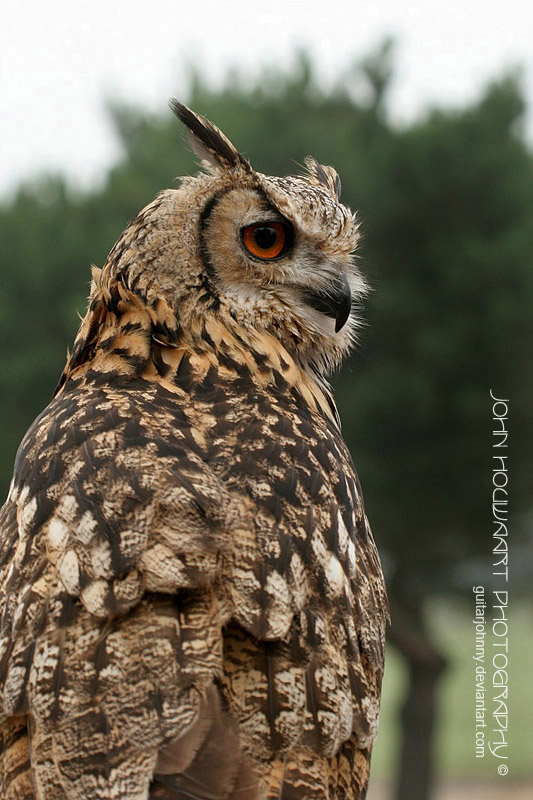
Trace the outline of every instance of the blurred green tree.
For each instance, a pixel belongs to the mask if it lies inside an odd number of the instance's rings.
[[[345,201],[361,212],[363,238],[360,257],[374,289],[368,301],[361,344],[335,383],[345,433],[363,482],[369,516],[385,562],[392,610],[391,640],[408,663],[410,684],[403,711],[403,740],[396,800],[428,800],[432,783],[432,736],[438,680],[446,662],[429,633],[426,617],[428,599],[466,589],[459,565],[490,553],[491,390],[510,399],[512,435],[513,509],[528,508],[528,400],[533,388],[531,361],[533,338],[531,246],[533,239],[533,159],[520,129],[524,108],[518,77],[509,75],[488,88],[478,102],[460,111],[437,110],[401,131],[388,121],[386,98],[392,74],[390,41],[386,43],[348,70],[328,93],[318,87],[310,61],[303,53],[288,74],[266,69],[254,86],[234,74],[220,91],[211,91],[198,74],[192,74],[189,104],[218,123],[245,153],[252,154],[255,168],[275,174],[293,173],[307,152],[338,168],[345,186]],[[29,423],[49,399],[62,366],[65,344],[74,337],[76,309],[83,310],[91,260],[100,265],[127,220],[173,177],[193,170],[192,158],[179,143],[181,132],[170,114],[155,116],[115,104],[110,109],[124,154],[99,190],[76,195],[62,178],[43,178],[0,206],[1,274],[0,332],[4,346],[0,391],[2,409],[0,478],[7,487],[16,446]]]
[[[446,662],[431,639],[426,618],[428,598],[473,587],[463,583],[467,570],[457,568],[475,558],[491,556],[492,389],[496,396],[510,398],[512,504],[515,512],[531,504],[531,451],[527,428],[533,380],[531,357],[533,350],[533,274],[531,256],[533,237],[533,160],[519,132],[524,106],[516,78],[508,77],[490,86],[478,103],[460,112],[436,111],[407,130],[391,134],[367,183],[356,194],[367,232],[364,264],[373,271],[375,291],[369,301],[363,360],[356,356],[337,382],[337,397],[344,410],[344,431],[364,480],[369,517],[385,550],[392,619],[390,638],[408,662],[409,688],[402,711],[403,741],[400,756],[397,800],[429,797],[432,780],[432,736],[436,689]]]

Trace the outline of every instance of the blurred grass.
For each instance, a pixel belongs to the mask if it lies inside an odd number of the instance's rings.
[[[429,615],[434,636],[448,659],[448,668],[443,677],[438,698],[438,722],[435,741],[437,773],[440,779],[468,779],[501,780],[497,773],[498,761],[487,750],[484,758],[475,758],[474,684],[474,633],[471,618],[464,605],[459,608],[449,602],[432,605]],[[509,683],[508,780],[518,780],[533,774],[529,734],[533,708],[533,692],[531,674],[533,659],[533,638],[531,634],[531,613],[525,603],[514,602],[511,595],[509,618]],[[388,647],[383,687],[380,731],[374,750],[372,762],[372,778],[379,780],[391,780],[394,776],[399,744],[398,715],[406,685],[406,674],[402,661],[393,649]],[[487,626],[486,664],[487,674],[486,712],[485,717],[487,742],[491,725],[491,673],[487,665],[492,639]]]

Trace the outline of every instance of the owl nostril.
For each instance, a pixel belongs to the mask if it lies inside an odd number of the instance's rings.
[[[339,275],[333,284],[325,290],[309,290],[305,291],[304,296],[305,301],[314,309],[336,320],[335,329],[336,334],[340,331],[347,321],[351,311],[351,290],[347,279],[345,275]]]

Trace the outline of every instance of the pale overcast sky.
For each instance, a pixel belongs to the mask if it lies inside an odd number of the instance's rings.
[[[164,112],[169,95],[185,96],[188,63],[195,63],[215,82],[232,66],[254,75],[264,63],[290,63],[296,49],[305,46],[313,56],[326,86],[353,60],[365,54],[387,34],[397,39],[395,82],[390,97],[395,119],[409,119],[431,104],[462,104],[474,98],[487,81],[501,74],[507,66],[524,66],[524,84],[530,108],[529,135],[533,138],[533,0],[398,0],[307,1],[253,0],[246,2],[153,0],[0,0],[0,116],[1,122],[0,195],[12,188],[19,180],[46,168],[64,171],[75,181],[85,186],[99,179],[118,151],[104,111],[104,98],[111,95]]]

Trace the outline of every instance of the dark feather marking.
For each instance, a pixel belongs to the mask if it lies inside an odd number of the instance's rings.
[[[280,549],[279,555],[273,560],[273,565],[278,572],[282,575],[286,574],[290,565],[290,562],[293,550],[292,545],[292,537],[276,531],[278,541]]]
[[[285,416],[280,416],[276,422],[272,427],[272,430],[277,434],[288,439],[293,440],[294,436],[293,428],[291,420]]]
[[[110,287],[108,296],[103,297],[103,302],[108,311],[114,315],[118,317],[118,307],[122,300],[118,285],[119,284],[114,284]]]
[[[71,625],[78,615],[80,608],[79,601],[74,596],[70,595],[65,592],[58,596],[58,599],[61,603],[61,612],[58,621],[58,627],[66,627]],[[47,603],[43,608],[43,612],[47,610]]]
[[[174,383],[185,391],[190,389],[194,374],[190,362],[189,356],[186,353],[181,359],[174,377]]]
[[[59,651],[58,658],[55,665],[51,681],[50,688],[54,698],[50,713],[50,717],[53,721],[57,721],[60,711],[59,700],[60,692],[63,687],[68,687],[68,678],[65,674],[64,670],[65,664],[65,656],[63,644],[64,640],[64,633],[61,633],[59,639]]]
[[[239,466],[238,473],[241,474],[248,475],[253,474],[257,461],[254,451],[245,451],[238,454],[239,460]]]
[[[151,351],[151,358],[158,373],[161,377],[165,377],[169,373],[170,369],[170,365],[163,360],[160,347],[152,346]]]
[[[262,560],[259,565],[257,577],[260,585],[260,588],[253,593],[257,598],[257,603],[260,611],[258,625],[258,631],[256,634],[259,638],[263,638],[268,628],[268,614],[270,607],[270,600],[265,588],[268,575],[269,574],[266,563]]]
[[[314,679],[314,660],[312,660],[306,671],[306,693],[307,707],[313,717],[314,725],[313,732],[309,734],[306,738],[310,738],[315,748],[319,750],[320,732],[320,724],[318,718],[318,710],[316,702],[316,694],[317,688]]]
[[[360,711],[359,715],[354,715],[354,728],[359,735],[368,736],[369,730],[369,724],[363,711],[363,701],[368,692],[368,687],[362,682],[351,664],[348,664],[349,679],[351,691],[354,698]]]
[[[178,781],[174,776],[158,775],[154,776],[150,791],[149,800],[212,800],[209,798],[198,795],[179,786]]]
[[[205,502],[205,499],[192,483],[185,477],[183,473],[179,473],[175,470],[171,470],[178,479],[179,483],[185,487],[192,496],[192,502],[195,509],[204,519],[210,517],[210,510],[208,506]]]
[[[153,441],[157,448],[157,455],[164,458],[169,457],[178,460],[187,460],[188,454],[181,444],[179,445],[173,440],[170,441],[159,436],[153,439]]]
[[[16,715],[24,713],[26,709],[26,689],[28,682],[30,671],[33,665],[33,661],[36,644],[36,639],[32,639],[25,649],[25,651],[22,659],[24,666],[24,676],[21,682],[22,690],[20,691],[17,704],[13,710],[13,714]]]
[[[163,694],[159,686],[156,686],[150,696],[153,706],[157,713],[159,718],[161,718],[163,714],[164,704],[164,699]],[[174,634],[173,639],[174,643],[177,643],[177,638]]]
[[[10,604],[6,602],[2,611],[2,615],[0,623],[0,635],[4,635],[7,633],[9,626],[11,610],[9,605]],[[9,556],[12,556],[12,551],[8,549]],[[7,590],[6,595],[7,597]]]
[[[336,498],[340,508],[350,508],[350,498],[348,492],[348,486],[345,478],[341,471],[340,473],[339,471],[338,480],[334,482],[333,487],[333,492]]]
[[[32,767],[28,759],[24,759],[15,769],[10,765],[8,776],[9,774],[9,787],[17,786],[17,778],[27,772]],[[6,742],[6,751],[12,747],[16,739],[9,737]],[[33,796],[36,796],[33,780],[33,776],[31,772],[29,776],[33,790]],[[27,736],[26,724],[22,730],[22,736]],[[2,754],[2,750],[0,750],[0,757]]]
[[[116,598],[114,588],[114,582],[107,582],[107,594],[106,603],[108,615],[112,618],[116,616],[120,611],[120,606]]]
[[[278,463],[281,456],[282,450],[280,443],[277,440],[273,439],[260,444],[260,446],[256,447],[253,452],[255,459],[263,459],[272,464]]]
[[[316,469],[312,469],[308,478],[306,478],[304,473],[301,478],[302,483],[307,490],[312,500],[317,501],[320,499],[320,491],[324,483],[323,473]]]
[[[204,325],[202,328],[200,335],[202,339],[208,346],[212,351],[216,351],[216,346],[214,341]]]
[[[275,480],[274,485],[274,490],[277,495],[288,500],[296,507],[300,505],[295,494],[297,483],[294,467],[291,466],[284,474],[282,478]]]
[[[122,334],[126,334],[138,331],[147,330],[138,322],[128,322],[128,323],[121,325],[120,332]]]
[[[52,498],[48,497],[44,491],[38,491],[35,495],[38,500],[37,508],[29,528],[30,535],[33,536],[44,523],[52,516],[56,502]],[[41,477],[42,473],[35,476],[35,484]],[[59,465],[60,458],[58,457],[57,465]],[[64,472],[62,468],[60,472]]]
[[[222,352],[218,352],[218,360],[221,365],[234,372],[237,372],[239,365],[237,361],[226,353]]]
[[[108,666],[109,660],[106,648],[106,637],[101,637],[97,643],[95,648],[93,660],[94,661],[95,673],[91,689],[91,695],[94,696],[97,694],[98,690],[101,670]]]
[[[311,608],[306,608],[304,612],[305,614],[307,625],[307,630],[306,643],[314,650],[318,649],[323,643],[322,639],[317,635],[315,611]]]
[[[217,400],[214,404],[214,411],[216,411],[216,415],[221,424],[229,424],[227,418],[230,413],[234,411],[234,406],[231,401],[227,396],[226,398],[221,400],[217,399]]]
[[[152,326],[151,331],[152,337],[160,343],[170,346],[178,345],[181,333],[181,329],[178,322],[174,328],[169,327],[166,323],[157,320]]]
[[[332,468],[332,465],[330,457],[330,449],[322,438],[316,445],[311,447],[311,450],[318,462],[325,472],[325,474],[329,474]]]
[[[147,356],[140,356],[129,352],[128,348],[120,347],[115,347],[112,353],[120,357],[133,368],[135,375],[140,376],[146,367],[148,359]]]
[[[339,545],[338,510],[337,504],[332,500],[329,505],[329,510],[330,524],[326,529],[324,533],[324,537],[330,551],[340,560],[339,551]]]
[[[0,683],[4,683],[7,670],[15,642],[14,638],[10,638],[8,642],[2,658],[0,662]]]
[[[3,731],[5,738],[0,744],[1,744],[7,741],[7,747],[0,749],[0,756],[11,747],[27,735],[27,727],[26,723],[17,725],[14,723],[7,732]]]
[[[285,393],[289,385],[288,383],[277,370],[273,372],[273,375],[276,387],[280,392]]]
[[[213,210],[221,197],[225,195],[228,190],[226,190],[215,194],[209,199],[202,210],[199,220],[199,232],[200,252],[202,261],[205,271],[202,284],[208,300],[214,297],[219,297],[215,291],[213,283],[216,273],[211,258],[210,251],[205,240],[205,234],[209,220]]]
[[[306,461],[307,447],[307,443],[304,439],[298,438],[293,442],[286,445],[285,449],[291,456],[292,461],[296,464],[300,464]],[[300,470],[300,474],[303,474],[303,470],[304,469]]]
[[[13,627],[13,632],[19,631],[26,622],[26,612],[34,596],[31,590],[25,592],[21,608],[18,612],[16,621]],[[10,577],[5,585],[5,595],[8,596],[15,587],[20,579],[20,575],[17,570],[13,570]],[[32,573],[32,581],[37,580],[42,574],[47,564],[47,559],[44,555],[39,561],[37,566]],[[32,543],[30,537],[26,542],[26,552],[23,559],[24,563],[29,563],[29,553]],[[4,615],[8,608],[6,604],[4,611]]]
[[[85,463],[89,473],[91,473],[94,471],[95,463],[94,465],[93,455],[91,451],[91,446],[89,442],[85,440],[82,446],[82,450],[84,457]]]
[[[269,642],[263,643],[265,663],[265,671],[267,678],[267,717],[269,724],[271,741],[271,745],[274,750],[277,750],[279,746],[279,737],[276,731],[275,724],[278,711],[276,709],[279,705],[274,680],[275,670],[273,662],[274,654],[274,650],[273,643]]]
[[[252,348],[251,347],[250,352],[256,363],[261,374],[267,374],[271,371],[271,367],[268,362],[269,362],[269,358],[267,354],[261,353]]]
[[[236,341],[240,344],[247,350],[249,349],[249,342],[244,339],[238,332],[239,331],[233,330],[232,334]]]
[[[338,507],[341,511],[343,520],[351,539],[353,537],[354,529],[352,504],[348,489],[347,483],[343,474],[339,472],[338,479],[333,485],[333,491],[338,503]]]
[[[314,510],[312,505],[309,505],[306,514],[304,525],[305,533],[306,533],[302,556],[305,565],[310,564],[312,560],[311,556],[312,554],[312,542],[315,530]],[[297,539],[297,543],[299,544],[301,540]]]
[[[271,513],[276,523],[280,522],[284,514],[285,504],[277,495],[273,494],[266,497],[257,497],[256,500],[260,505]]]
[[[119,378],[122,385],[126,376],[117,376],[116,372],[111,370],[107,371],[99,371],[91,368],[85,375],[86,382],[91,383],[96,387],[102,387],[119,383]]]
[[[124,428],[123,432],[125,445],[136,447],[145,443],[146,439],[146,435],[141,425],[139,416],[134,413],[134,408],[132,408],[132,413],[125,422]]]
[[[99,349],[105,352],[109,352],[111,349],[116,339],[116,335],[114,334],[101,340],[98,345]]]
[[[201,382],[197,382],[194,386],[194,393],[199,399],[214,403],[219,402],[223,402],[227,400],[227,390],[219,379],[219,374],[217,368],[212,364]]]
[[[367,544],[372,535],[367,525],[364,514],[360,519],[356,521],[356,525],[357,533],[361,542]]]
[[[58,411],[49,427],[45,437],[44,438],[42,444],[43,450],[46,450],[51,447],[56,443],[63,433],[62,423],[68,418],[72,412],[71,404],[69,402],[66,415],[65,413],[61,414],[61,406],[58,407]],[[32,430],[34,426],[31,427],[30,430]]]
[[[345,592],[342,599],[343,600],[342,604],[344,608],[343,613],[339,615],[340,623],[345,631],[346,639],[351,657],[349,664],[350,667],[355,663],[359,663],[361,659],[361,652],[359,640],[356,633],[355,639],[350,631],[350,627],[347,622],[346,614],[350,614],[353,620],[354,612],[351,602]]]

